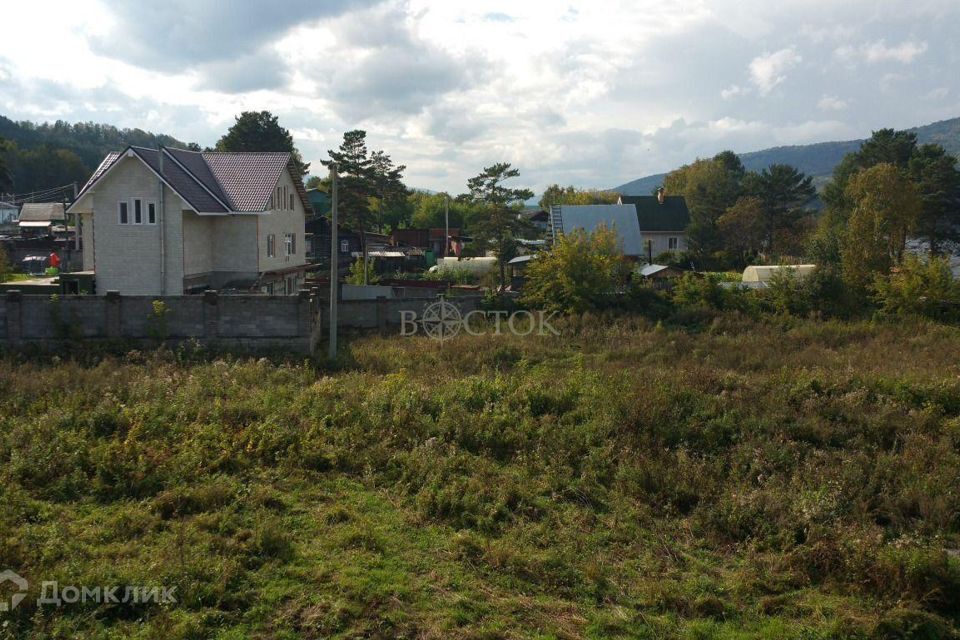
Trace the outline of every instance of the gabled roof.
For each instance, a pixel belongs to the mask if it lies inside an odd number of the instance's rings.
[[[682,196],[666,196],[662,205],[656,196],[621,196],[620,200],[623,205],[635,205],[641,232],[668,232],[672,231],[683,232],[690,223],[690,215],[685,200]]]
[[[111,152],[104,160],[77,196],[76,203],[114,166],[119,158],[129,154],[135,155],[196,211],[202,214],[257,213],[265,210],[278,181],[285,170],[289,172],[301,202],[308,212],[312,210],[300,177],[292,162],[292,154],[285,152],[200,152],[166,148],[154,149],[130,146],[123,153]]]
[[[279,179],[291,160],[291,154],[286,152],[203,152],[202,158],[209,168],[238,211],[261,211],[265,209]],[[305,207],[309,209],[310,205],[304,190],[301,198]]]
[[[640,256],[644,254],[641,238],[641,231],[639,227],[635,207],[627,205],[561,205],[558,208],[560,213],[563,233],[568,233],[576,228],[580,228],[587,232],[591,233],[602,224],[609,228],[615,229],[621,241],[624,254],[628,256]]]
[[[42,222],[65,221],[64,207],[63,203],[25,203],[22,207],[18,220],[21,222]]]

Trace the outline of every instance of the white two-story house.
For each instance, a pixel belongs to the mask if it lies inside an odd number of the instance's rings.
[[[79,215],[85,270],[94,270],[97,293],[115,290],[128,295],[178,295],[210,289],[233,289],[281,295],[295,293],[303,283],[306,266],[304,234],[306,212],[311,210],[299,173],[287,152],[197,152],[167,148],[151,149],[131,146],[122,152],[109,153],[67,211]]]

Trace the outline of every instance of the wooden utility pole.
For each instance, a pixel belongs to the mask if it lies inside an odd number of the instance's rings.
[[[446,258],[447,257],[450,244],[449,225],[449,196],[445,196],[445,235],[443,253],[443,257]]]
[[[330,163],[331,203],[330,231],[331,235],[330,260],[330,274],[329,341],[329,357],[332,361],[337,355],[337,342],[338,322],[337,313],[338,291],[338,253],[339,249],[338,224],[338,199],[337,172],[338,168],[336,163]]]

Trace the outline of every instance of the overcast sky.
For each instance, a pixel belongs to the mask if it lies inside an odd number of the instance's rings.
[[[883,126],[906,128],[960,115],[960,3],[956,0],[782,0],[578,1],[542,0],[292,0],[269,3],[216,0],[72,0],[65,2],[5,0],[0,48],[0,113],[14,119],[92,121],[165,133],[211,146],[241,110],[269,110],[277,114],[315,170],[348,129],[365,128],[372,148],[382,148],[406,166],[409,185],[462,193],[467,179],[495,161],[508,161],[521,170],[521,184],[539,189],[551,182],[607,188],[729,148],[741,152],[773,146],[862,137]]]

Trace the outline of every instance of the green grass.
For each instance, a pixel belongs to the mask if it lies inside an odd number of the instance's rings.
[[[37,276],[29,274],[23,273],[8,273],[4,279],[0,279],[0,281],[5,282],[11,282],[24,281],[34,279],[42,276]]]
[[[29,596],[15,611],[0,615],[0,637],[87,638],[952,638],[960,616],[960,431],[960,330],[930,323],[755,322],[727,314],[697,333],[664,329],[636,319],[588,317],[561,322],[561,338],[462,337],[441,347],[429,340],[354,336],[336,369],[288,360],[166,352],[67,358],[7,355],[0,359],[0,565],[30,579]],[[81,586],[120,585],[177,586],[176,604],[36,606],[42,580]]]

